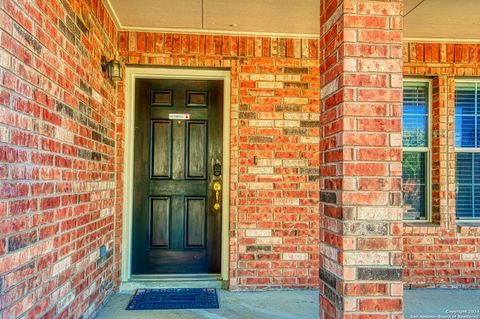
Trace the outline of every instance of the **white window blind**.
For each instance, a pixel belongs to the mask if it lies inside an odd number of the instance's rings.
[[[456,156],[456,216],[460,219],[476,219],[480,218],[480,119],[479,121],[480,107],[479,103],[480,95],[480,82],[457,82],[455,86],[455,144],[457,153]]]

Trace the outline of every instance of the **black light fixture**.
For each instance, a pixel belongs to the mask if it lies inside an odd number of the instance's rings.
[[[122,80],[122,71],[120,62],[114,58],[108,62],[105,56],[101,56],[101,65],[103,72],[107,71],[109,79],[114,81],[118,81]]]

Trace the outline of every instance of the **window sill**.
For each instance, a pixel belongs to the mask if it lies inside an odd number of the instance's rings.
[[[464,221],[459,221],[457,220],[456,224],[457,228],[457,232],[461,235],[474,236],[479,236],[480,234],[480,221],[468,221],[462,220]]]
[[[440,225],[436,223],[425,221],[411,222],[413,221],[405,221],[403,222],[404,230],[404,234],[433,234],[437,233],[439,228],[440,228]]]

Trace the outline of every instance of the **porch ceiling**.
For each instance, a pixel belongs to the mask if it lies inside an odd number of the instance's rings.
[[[320,0],[169,0],[103,0],[114,17],[120,29],[127,30],[173,31],[190,32],[250,33],[277,34],[295,36],[318,36],[319,30]],[[408,39],[461,41],[465,40],[480,41],[480,0],[404,0],[405,25],[404,37]]]
[[[186,0],[103,0],[114,15],[120,28],[139,30],[143,29],[191,32],[253,33],[300,35],[319,36],[319,0]]]
[[[480,0],[474,0],[405,0],[404,12],[405,16],[404,25],[404,37],[413,39],[454,40],[470,40],[479,42],[480,38]]]

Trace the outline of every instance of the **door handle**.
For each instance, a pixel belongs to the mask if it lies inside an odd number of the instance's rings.
[[[214,202],[213,209],[218,211],[221,207],[220,200],[221,183],[219,181],[215,181],[213,184],[213,189],[215,193],[215,197]]]

